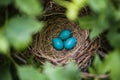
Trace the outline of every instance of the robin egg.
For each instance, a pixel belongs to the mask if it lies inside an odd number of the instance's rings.
[[[70,50],[70,49],[74,48],[77,42],[76,38],[72,37],[70,38],[69,38],[65,41],[64,42],[64,47],[66,50]]]
[[[69,38],[70,36],[71,38],[71,31],[67,29],[63,29],[65,30],[61,31],[59,37],[63,40],[65,40]]]
[[[63,41],[59,38],[55,37],[57,38],[53,38],[52,43],[53,47],[57,50],[62,50],[63,48]]]

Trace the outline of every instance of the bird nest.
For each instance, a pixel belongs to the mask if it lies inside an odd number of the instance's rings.
[[[61,17],[58,15],[56,16],[51,16],[45,20],[46,22],[46,26],[38,33],[34,36],[32,45],[31,46],[29,49],[30,52],[35,55],[36,58],[37,56],[37,60],[41,62],[43,64],[46,62],[44,61],[48,61],[55,65],[64,65],[70,60],[72,60],[76,62],[81,69],[85,69],[84,68],[88,67],[88,66],[99,47],[100,43],[99,38],[92,40],[89,39],[89,35],[90,31],[89,30],[85,30],[81,29],[79,25],[75,22],[70,22],[67,18],[63,17]],[[63,30],[65,29],[68,29],[72,31],[73,38],[74,36],[77,40],[76,46],[73,49],[69,50],[64,49],[60,51],[59,51],[55,49],[54,48],[52,44],[52,39],[55,37],[59,36],[59,33]]]

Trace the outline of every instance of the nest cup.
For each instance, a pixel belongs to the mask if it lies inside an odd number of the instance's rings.
[[[67,18],[63,17],[60,17],[58,14],[57,16],[53,15],[51,16],[45,20],[46,22],[46,26],[41,30],[43,31],[41,31],[35,35],[33,39],[33,43],[29,49],[31,53],[35,55],[38,61],[39,61],[43,64],[46,62],[44,61],[48,61],[55,65],[64,65],[70,60],[72,60],[76,62],[79,67],[79,68],[83,69],[87,67],[88,67],[88,66],[99,47],[100,43],[99,38],[93,40],[89,40],[89,30],[85,30],[81,29],[79,25],[78,24],[74,22],[70,22]],[[54,48],[52,44],[52,40],[54,37],[58,37],[60,32],[65,29],[68,29],[72,31],[73,38],[74,36],[77,40],[76,46],[72,49],[71,50],[67,50],[63,49],[62,51],[59,51],[55,49]]]

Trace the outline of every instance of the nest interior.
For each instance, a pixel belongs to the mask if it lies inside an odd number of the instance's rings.
[[[35,35],[33,39],[33,43],[29,49],[29,51],[33,54],[38,58],[40,62],[44,64],[45,61],[49,61],[54,64],[57,65],[64,65],[70,60],[72,60],[76,62],[81,69],[83,69],[87,67],[88,67],[88,65],[91,61],[92,58],[99,47],[99,38],[93,40],[89,40],[89,30],[85,30],[81,29],[79,25],[75,22],[70,22],[67,18],[59,16],[60,15],[54,15],[56,16],[52,15],[54,16],[50,16],[45,20],[46,22],[46,26],[41,30],[43,31],[41,31]],[[65,29],[68,29],[72,31],[72,35],[77,39],[77,43],[75,47],[71,50],[67,50],[63,49],[62,51],[59,51],[53,48],[52,43],[52,39],[55,37],[59,36],[59,33],[63,30]]]

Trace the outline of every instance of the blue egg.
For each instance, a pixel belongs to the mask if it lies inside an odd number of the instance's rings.
[[[52,43],[53,47],[57,50],[62,50],[63,48],[63,41],[59,38],[55,37],[57,38],[53,38]]]
[[[75,47],[75,46],[77,42],[76,38],[72,37],[70,38],[69,38],[65,41],[64,42],[64,48],[68,50],[69,50]]]
[[[70,36],[71,38],[71,31],[67,29],[66,29],[62,31],[61,30],[59,37],[63,40],[65,40],[69,38]]]

